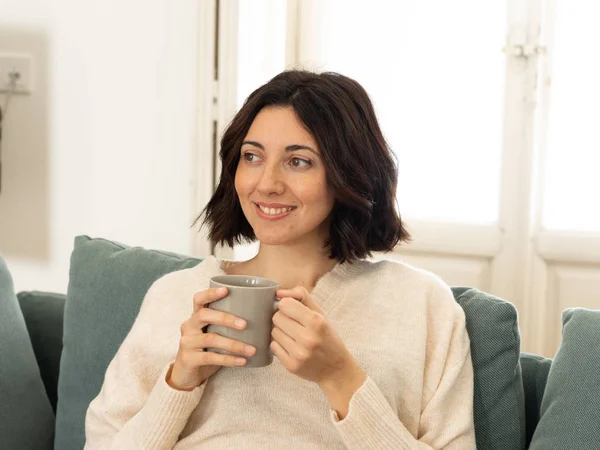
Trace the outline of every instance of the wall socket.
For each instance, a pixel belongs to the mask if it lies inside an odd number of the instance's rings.
[[[17,73],[18,77],[14,93],[31,93],[33,86],[33,58],[29,55],[0,53],[0,93],[4,93],[9,91],[11,79],[11,73]]]

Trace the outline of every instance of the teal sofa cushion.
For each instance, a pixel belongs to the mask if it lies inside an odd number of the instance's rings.
[[[563,311],[563,332],[561,345],[551,366],[541,408],[541,416],[530,446],[532,450],[595,449],[600,448],[600,311],[576,308]]]
[[[4,261],[0,255],[0,449],[39,450],[51,450],[54,431],[54,415],[43,384],[22,313],[14,290],[12,278]]]
[[[70,274],[64,316],[64,332],[57,403],[55,448],[61,450],[82,449],[85,441],[85,415],[89,404],[98,394],[102,386],[106,369],[129,331],[139,311],[143,298],[153,282],[167,273],[192,267],[200,263],[200,259],[136,247],[132,248],[112,241],[80,236],[75,239],[75,246],[71,257]]]
[[[453,287],[452,291],[456,300],[465,312],[467,330],[471,341],[471,353],[474,371],[474,417],[477,448],[489,450],[524,449],[526,433],[524,395],[520,362],[520,336],[517,318],[517,311],[513,305],[501,299],[473,288]]]
[[[57,396],[57,386],[59,377],[60,361],[62,349],[63,325],[63,317],[66,295],[54,293],[34,291],[19,292],[17,296],[23,314],[33,349],[48,398],[55,413],[56,410]]]
[[[538,355],[527,353],[521,353],[521,363],[525,396],[526,432],[526,448],[530,445],[533,435],[539,421],[542,401],[552,360]]]

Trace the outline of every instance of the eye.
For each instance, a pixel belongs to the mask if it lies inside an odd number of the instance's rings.
[[[259,156],[255,154],[248,151],[246,152],[244,152],[242,156],[245,161],[251,163],[258,162],[258,160],[260,160]]]
[[[291,158],[290,159],[290,165],[295,168],[307,168],[311,166],[312,162],[309,160],[297,157],[293,157]]]

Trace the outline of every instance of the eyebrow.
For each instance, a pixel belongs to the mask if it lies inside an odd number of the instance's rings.
[[[304,145],[293,144],[285,147],[285,151],[288,152],[300,150],[307,150],[313,153],[317,156],[320,157],[319,153],[311,147]],[[259,148],[264,151],[265,150],[263,145],[255,141],[245,141],[241,144],[243,145],[248,144]]]

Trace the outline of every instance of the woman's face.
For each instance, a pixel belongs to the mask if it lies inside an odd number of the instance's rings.
[[[261,243],[271,245],[291,244],[309,241],[323,243],[329,233],[329,217],[334,205],[334,194],[327,185],[324,163],[321,158],[320,150],[311,134],[306,130],[291,107],[268,107],[261,110],[255,118],[241,146],[241,154],[235,177],[235,187],[242,209],[256,236]]]

